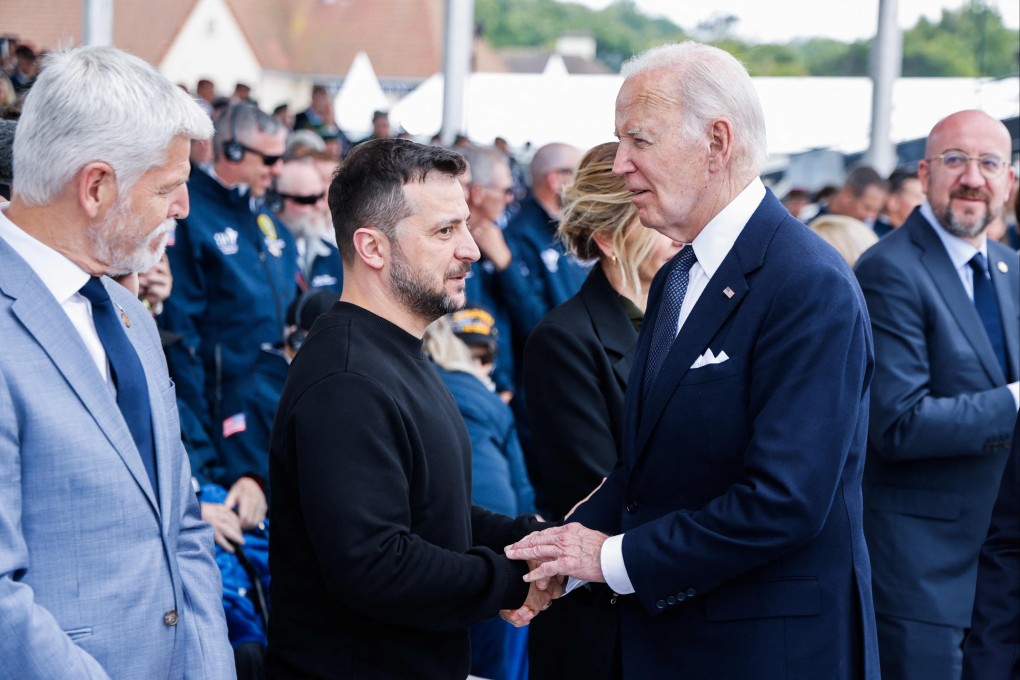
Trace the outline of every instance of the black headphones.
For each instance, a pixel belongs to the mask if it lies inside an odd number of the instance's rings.
[[[242,161],[245,155],[245,149],[243,145],[237,141],[236,128],[236,118],[238,109],[245,104],[235,104],[230,107],[230,116],[229,125],[230,139],[222,144],[222,152],[226,160],[233,163],[238,163]]]

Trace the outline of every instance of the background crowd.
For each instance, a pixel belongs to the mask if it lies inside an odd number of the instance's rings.
[[[213,526],[227,626],[240,676],[259,677],[272,605],[272,586],[268,565],[271,432],[289,368],[318,316],[330,308],[344,290],[344,266],[330,214],[328,187],[347,156],[366,142],[394,137],[385,110],[373,114],[371,136],[353,141],[337,127],[325,87],[314,86],[308,109],[263,111],[242,84],[227,98],[205,79],[188,93],[208,117],[212,135],[195,134],[187,150],[189,210],[169,234],[165,257],[152,268],[123,280],[154,318],[176,393],[176,406],[202,520]],[[559,523],[614,470],[624,447],[623,421],[628,380],[654,277],[685,245],[641,224],[626,179],[613,171],[620,147],[616,141],[585,150],[554,142],[519,160],[503,141],[459,139],[455,147],[468,168],[460,178],[478,258],[465,277],[466,307],[441,316],[425,333],[425,348],[463,417],[472,446],[471,502],[511,518],[528,514]],[[852,167],[844,185],[812,194],[794,187],[780,198],[786,209],[834,247],[859,278],[875,334],[869,459],[864,475],[866,532],[873,565],[878,632],[885,677],[949,677],[920,666],[908,638],[942,635],[959,647],[952,630],[969,630],[979,552],[989,525],[1018,405],[1017,290],[983,289],[981,277],[1016,276],[1018,182],[1003,188],[985,231],[984,269],[961,262],[967,298],[947,304],[944,290],[915,290],[927,260],[915,257],[906,240],[950,189],[931,184],[932,170],[898,169],[886,178],[867,166]],[[617,594],[608,584],[593,584],[557,603],[525,629],[496,618],[473,624],[471,674],[493,679],[612,677],[611,655],[618,635]],[[0,157],[9,157],[20,108],[46,63],[27,46],[16,46],[0,77],[0,107],[4,107]],[[967,371],[985,360],[959,341],[958,319],[966,333],[986,332],[996,363],[978,378]],[[1009,154],[997,164],[981,157],[974,176],[994,183],[1011,174]],[[942,170],[972,175],[971,158],[943,153]],[[19,194],[19,179],[0,161],[0,195]],[[987,306],[964,318],[957,310],[962,303]],[[927,233],[929,253],[946,240]],[[902,491],[927,484],[924,494]]]

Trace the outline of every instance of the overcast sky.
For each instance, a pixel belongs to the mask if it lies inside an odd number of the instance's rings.
[[[695,29],[698,23],[717,15],[731,14],[739,18],[735,32],[741,37],[761,42],[784,42],[796,37],[829,37],[845,41],[874,37],[877,28],[878,0],[769,0],[725,0],[719,3],[696,2],[692,0],[635,0],[635,4],[645,13],[652,16],[665,16],[687,31]],[[904,28],[912,27],[922,14],[935,21],[940,17],[942,8],[959,8],[965,4],[965,0],[898,0],[899,25]],[[990,0],[988,4],[998,9],[1006,25],[1015,28],[1020,24],[1020,0]],[[611,0],[570,0],[599,10],[610,4]]]

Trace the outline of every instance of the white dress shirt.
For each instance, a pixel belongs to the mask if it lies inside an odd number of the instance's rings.
[[[688,247],[693,247],[697,260],[691,268],[688,286],[679,315],[677,333],[682,328],[702,293],[765,196],[765,187],[757,176],[749,185],[709,222]],[[626,569],[622,553],[622,545],[625,533],[608,538],[603,544],[601,554],[601,567],[608,586],[619,594],[629,594],[635,591]]]
[[[89,274],[63,255],[29,235],[6,217],[5,212],[9,204],[0,204],[0,237],[27,263],[56,299],[81,337],[89,354],[103,378],[113,391],[106,354],[95,327],[90,302],[78,292],[90,278]]]

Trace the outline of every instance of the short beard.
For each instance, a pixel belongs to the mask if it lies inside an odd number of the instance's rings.
[[[937,215],[940,223],[947,232],[960,238],[974,238],[983,233],[992,220],[992,212],[986,204],[986,211],[983,218],[970,227],[966,226],[954,212],[952,208],[952,196],[950,196],[950,200],[947,204],[945,209],[941,214]]]
[[[125,200],[119,204],[99,223],[90,224],[86,231],[86,235],[92,246],[93,257],[106,266],[106,274],[113,277],[148,271],[160,261],[165,250],[167,234],[175,228],[176,220],[172,218],[165,220],[155,229],[138,242],[125,244],[133,224],[134,218]],[[160,244],[153,250],[149,246],[155,238],[160,238]]]
[[[470,265],[465,263],[462,267],[447,272],[439,290],[432,289],[425,277],[411,268],[410,263],[394,241],[393,256],[391,266],[390,281],[394,293],[403,306],[418,317],[432,321],[462,308],[464,304],[455,300],[445,289],[445,279],[470,272]]]

